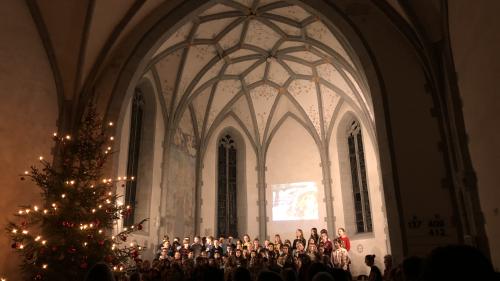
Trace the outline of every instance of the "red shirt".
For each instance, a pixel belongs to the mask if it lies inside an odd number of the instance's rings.
[[[343,241],[345,249],[348,251],[350,250],[350,241],[348,237],[346,236],[342,237],[339,238]]]

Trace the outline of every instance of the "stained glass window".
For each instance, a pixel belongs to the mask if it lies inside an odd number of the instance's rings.
[[[366,172],[366,168],[362,137],[361,129],[359,123],[356,121],[352,121],[348,134],[348,139],[349,157],[351,170],[353,194],[355,214],[355,219],[357,232],[372,232],[372,222],[371,213],[368,190]]]
[[[230,135],[224,135],[220,140],[218,146],[218,169],[217,210],[217,232],[219,236],[221,235],[237,237],[237,201],[237,150],[236,143]]]
[[[127,168],[127,177],[135,177],[135,180],[126,182],[125,200],[125,204],[131,206],[131,213],[124,217],[124,225],[127,226],[134,224],[134,208],[136,204],[136,192],[138,179],[137,177],[139,165],[138,166],[139,160],[141,143],[142,125],[144,110],[144,101],[143,94],[137,90],[134,95],[132,102],[130,132]]]

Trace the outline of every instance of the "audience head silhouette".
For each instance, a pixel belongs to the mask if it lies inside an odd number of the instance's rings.
[[[232,279],[234,281],[250,281],[252,280],[250,272],[247,268],[243,267],[239,267],[233,272]]]
[[[495,280],[495,273],[490,262],[478,249],[464,245],[451,245],[443,247],[439,247],[433,250],[426,260],[422,279],[426,281],[451,280]]]
[[[85,278],[85,281],[115,281],[115,280],[112,273],[110,269],[106,264],[102,263],[98,263],[89,269]]]
[[[265,270],[260,272],[257,278],[257,281],[283,281],[280,275],[275,272]]]
[[[315,274],[313,278],[312,277],[312,281],[335,281],[331,274],[330,274],[326,272],[320,272],[316,274]]]

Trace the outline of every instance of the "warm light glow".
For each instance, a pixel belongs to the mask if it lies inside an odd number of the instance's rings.
[[[101,233],[104,231],[100,230],[98,232],[99,234],[103,234]]]
[[[95,213],[97,211],[94,209],[92,209],[92,213]]]
[[[102,208],[102,205],[99,205],[98,208]]]
[[[28,233],[28,231],[27,230],[23,230],[22,233],[23,234],[27,235]]]
[[[25,171],[24,174],[27,175],[30,173],[27,171]]]
[[[44,269],[45,269],[49,266],[47,264],[43,264],[42,267]]]
[[[30,209],[26,209],[25,212],[28,214],[30,211]]]
[[[71,136],[70,135],[66,135],[66,139],[69,140],[71,139]]]
[[[122,230],[127,231],[129,229],[126,227]]]
[[[110,140],[113,141],[114,139],[113,135],[112,137],[111,135]]]
[[[44,209],[43,213],[46,214],[48,213],[48,210],[46,209]]]
[[[113,193],[112,192],[108,192],[108,194],[110,197]]]
[[[40,161],[44,159],[43,156],[40,156],[39,159]]]
[[[38,211],[38,206],[34,205],[36,206],[33,207],[34,211]]]
[[[134,245],[134,243],[130,243],[130,247],[133,247]]]
[[[38,236],[33,240],[38,241],[41,239],[41,236]]]
[[[55,133],[54,131],[53,136],[56,137],[57,135],[56,131]]]
[[[41,243],[44,245],[45,245],[47,241],[45,240],[44,239]]]
[[[84,241],[83,246],[86,247],[88,243],[86,241],[85,243]]]
[[[121,180],[123,178],[119,177],[118,176],[118,180]]]
[[[136,178],[132,176],[131,179],[132,180],[134,180]]]
[[[52,207],[56,208],[57,207],[56,203],[52,203]]]
[[[19,249],[24,249],[24,245],[22,244],[20,244]]]
[[[5,278],[0,278],[0,281],[7,281],[7,279]]]
[[[61,197],[64,198],[67,196],[65,194],[61,194]]]
[[[107,150],[111,150],[111,146],[109,146],[108,145]]]
[[[18,214],[22,215],[20,214],[23,214],[24,211],[23,210],[19,210],[18,213]]]
[[[105,183],[108,181],[105,179],[102,180],[104,184]]]
[[[89,226],[91,229],[93,226],[92,222]]]
[[[70,185],[74,185],[75,181],[73,180],[71,180],[70,183]]]
[[[17,229],[12,229],[12,233],[17,233]]]
[[[112,202],[108,199],[106,199],[106,203],[109,204]]]
[[[109,122],[108,124],[109,126],[113,126],[113,122]]]

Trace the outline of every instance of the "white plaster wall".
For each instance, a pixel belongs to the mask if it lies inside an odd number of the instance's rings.
[[[271,238],[276,234],[280,234],[283,239],[294,239],[296,228],[303,229],[306,240],[309,236],[311,227],[315,227],[319,230],[326,228],[326,223],[325,219],[326,215],[324,188],[322,182],[322,173],[320,156],[318,148],[310,134],[299,123],[289,117],[277,131],[272,140],[269,147],[266,158],[266,210],[268,219],[267,228],[267,233]],[[305,182],[310,181],[315,182],[318,189],[318,208],[319,216],[317,220],[287,221],[272,221],[272,185],[299,182]]]
[[[29,166],[38,162],[37,156],[43,155],[47,160],[51,160],[52,133],[57,130],[56,123],[58,112],[57,93],[50,65],[41,40],[25,1],[8,0],[0,2],[0,71],[0,161],[2,165],[0,176],[0,210],[1,208],[0,221],[3,227],[9,219],[14,219],[13,215],[18,209],[19,205],[29,204],[40,202],[40,189],[33,184],[30,180],[20,181],[18,175],[29,168]],[[12,242],[3,231],[0,240],[0,276],[5,277],[9,280],[18,280],[20,260],[11,247]]]
[[[165,132],[165,127],[161,110],[159,105],[158,94],[155,89],[156,109],[156,115],[154,139],[154,144],[152,149],[154,149],[151,195],[149,199],[150,204],[149,209],[149,221],[144,226],[143,231],[139,231],[131,236],[131,240],[141,245],[146,246],[146,250],[142,253],[143,258],[152,260],[155,247],[160,240],[158,230],[160,224],[160,220],[161,186],[162,167],[163,157],[163,143]],[[117,164],[115,172],[117,177],[126,175],[128,152],[130,130],[131,108],[131,98],[129,97],[124,103],[122,117],[119,119],[123,122],[118,125],[116,142],[119,149],[115,160]],[[120,200],[124,202],[125,190],[121,183],[116,184],[116,191],[119,196],[122,196]],[[115,231],[118,232],[122,230],[123,222],[120,220],[115,227]],[[145,77],[152,79],[149,74]]]
[[[217,152],[217,138],[221,132],[228,127],[232,127],[240,133],[245,142],[245,170],[247,201],[247,229],[250,237],[257,237],[259,230],[257,216],[258,218],[258,207],[257,202],[258,198],[257,181],[257,173],[256,169],[257,163],[255,153],[247,136],[239,125],[231,116],[222,121],[214,131],[209,140],[203,161],[201,195],[202,200],[201,211],[201,216],[200,235],[204,236],[209,235],[216,235],[216,198],[217,174],[216,170]],[[243,236],[242,232],[239,236]]]
[[[383,188],[380,175],[380,168],[375,146],[367,131],[367,125],[357,119],[360,123],[362,130],[362,134],[365,157],[369,195],[373,227],[373,232],[357,234],[352,227],[347,229],[351,242],[351,249],[349,253],[352,261],[351,267],[351,271],[354,276],[369,273],[369,269],[364,263],[364,257],[368,254],[376,254],[376,264],[383,269],[383,256],[390,252],[387,233],[386,234],[387,222],[385,208]],[[343,104],[335,124],[332,131],[332,137],[329,145],[330,157],[332,163],[331,170],[333,181],[332,189],[335,220],[335,228],[341,227],[346,228],[348,219],[352,219],[354,215],[354,206],[352,200],[352,186],[349,160],[346,156],[348,155],[348,150],[346,134],[344,132],[347,127],[346,121],[351,120],[350,117],[355,116],[352,109],[347,104]]]

